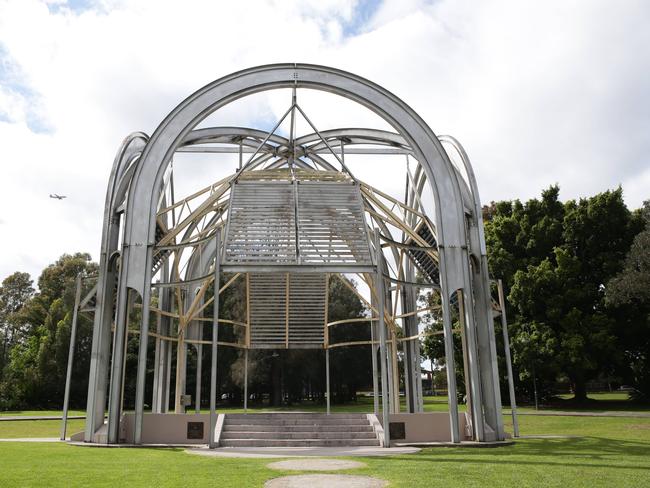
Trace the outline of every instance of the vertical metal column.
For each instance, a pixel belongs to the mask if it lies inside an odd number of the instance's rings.
[[[394,407],[394,400],[395,396],[394,387],[394,382],[392,354],[392,344],[387,332],[386,330],[386,352],[387,360],[386,358],[387,384],[387,393],[389,408],[389,413],[396,413]],[[382,363],[383,368],[384,363]]]
[[[81,297],[81,274],[78,274],[76,278],[76,287],[75,298],[71,328],[68,359],[64,395],[62,420],[60,440],[65,440],[66,434],[69,397],[73,361],[75,348],[78,313],[79,305]]]
[[[165,341],[166,345],[166,354],[165,377],[163,395],[162,413],[168,413],[169,409],[171,389],[171,366],[172,362],[171,345],[171,341]]]
[[[423,408],[421,381],[420,340],[409,340],[404,343],[404,368],[407,408],[408,413],[422,412]],[[416,294],[413,286],[404,286],[401,291],[402,309],[402,314],[415,313],[417,309]],[[417,315],[412,315],[403,319],[405,334],[408,338],[419,334]],[[405,259],[404,272],[404,278],[406,281],[415,282],[415,278],[413,270],[413,265],[409,259]]]
[[[195,413],[200,414],[201,404],[201,389],[202,367],[202,344],[196,344],[197,352],[197,364],[196,381],[195,404]],[[202,333],[200,337],[202,340]],[[199,325],[202,327],[202,324]]]
[[[169,386],[171,367],[171,340],[158,338],[157,341],[157,347],[159,341],[159,350],[155,366],[154,385],[155,398],[153,404],[155,406],[154,413],[167,413],[169,406]],[[159,294],[159,301],[158,308],[163,312],[171,313],[171,290],[167,287],[161,287]],[[170,336],[170,317],[164,313],[158,313],[158,333],[162,336]],[[168,282],[169,272],[169,263],[165,262],[162,268],[162,282]]]
[[[448,392],[448,404],[450,419],[450,424],[451,438],[453,443],[459,443],[461,440],[460,436],[458,411],[454,353],[453,334],[451,318],[450,301],[450,293],[446,281],[446,274],[445,248],[439,248],[439,261],[441,285],[441,304],[443,320],[444,341],[445,349],[445,359],[447,376]]]
[[[151,403],[152,413],[160,413],[160,398],[159,391],[160,383],[159,379],[162,372],[160,366],[160,360],[162,353],[162,340],[159,336],[155,338],[154,365],[152,392],[152,401]],[[158,335],[161,335],[161,313],[156,313],[156,331]],[[158,290],[158,307],[160,308],[162,292],[163,288],[161,286]]]
[[[209,448],[213,448],[217,447],[215,442],[216,414],[217,374],[217,367],[219,312],[219,286],[221,255],[221,230],[218,229],[215,236],[215,255],[214,278],[213,320],[213,329],[211,349],[211,370],[210,393],[210,420],[209,443]]]
[[[386,339],[386,330],[384,317],[385,297],[383,270],[383,251],[382,253],[379,237],[379,230],[375,229],[374,241],[375,245],[377,270],[376,275],[376,292],[378,299],[378,323],[380,339],[381,384],[382,396],[382,411],[384,435],[384,447],[390,447],[389,412],[389,399],[387,370],[389,359],[387,356]]]
[[[176,348],[177,352],[176,357],[176,366],[174,412],[178,414],[185,413],[185,406],[182,401],[182,397],[185,393],[185,383],[187,347],[184,338],[187,330],[186,327],[179,325],[178,341],[176,343]]]
[[[330,398],[331,394],[330,389],[330,365],[329,352],[329,348],[325,349],[326,368],[325,366],[326,372],[326,411],[328,416],[330,413]]]
[[[151,280],[152,246],[148,246],[147,253],[146,266],[144,272],[144,281],[142,297],[142,315],[141,319],[139,348],[137,369],[135,407],[134,424],[134,444],[141,444],[142,440],[142,432],[144,413],[144,399],[146,379],[146,371],[148,347],[149,320],[150,310]]]
[[[506,314],[504,293],[502,279],[497,280],[498,295],[501,312],[501,320],[504,343],[505,354],[507,371],[510,401],[513,424],[513,433],[514,437],[519,437],[519,427],[518,423],[516,402],[514,386],[514,381],[511,360],[511,356],[507,321]]]
[[[244,413],[247,413],[248,395],[248,348],[244,349],[244,382]]]
[[[373,392],[373,411],[376,416],[379,412],[379,401],[377,359],[377,350],[378,348],[376,344],[376,321],[372,320],[371,323],[371,340],[372,370]]]
[[[120,282],[119,286],[117,305],[116,323],[114,335],[113,344],[109,397],[108,420],[107,432],[109,444],[117,443],[119,439],[119,427],[122,404],[122,390],[124,362],[125,355],[124,352],[127,339],[127,312],[129,303],[131,299],[131,294],[129,288],[124,284]],[[124,281],[122,275],[120,281]]]
[[[475,323],[475,316],[473,312],[472,296],[469,291],[460,290],[457,292],[458,298],[460,326],[465,332],[464,336],[461,334],[461,340],[465,342],[464,352],[463,354],[466,383],[466,391],[468,399],[468,410],[470,411],[473,423],[472,427],[474,439],[478,441],[493,440],[486,438],[486,431],[484,423],[483,399],[481,387],[481,379],[479,367],[479,359]]]

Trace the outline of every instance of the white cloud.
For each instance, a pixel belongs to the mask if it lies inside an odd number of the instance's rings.
[[[136,0],[89,2],[81,9],[35,0],[0,0],[0,196],[1,244],[0,278],[19,268],[35,274],[65,251],[87,250],[97,257],[105,185],[115,151],[124,136],[138,129],[149,133],[177,103],[204,84],[240,68],[275,62],[305,62],[325,64],[355,72],[388,88],[414,107],[438,134],[451,133],[459,138],[473,158],[483,200],[532,197],[549,184],[560,182],[564,199],[587,195],[623,184],[628,204],[638,206],[648,196],[650,107],[647,91],[650,69],[650,32],[646,27],[650,6],[647,2],[563,1],[384,1],[362,26],[358,23],[369,14],[368,4],[336,0],[228,2],[163,2]],[[374,120],[372,116],[344,103],[331,110],[331,100],[319,93],[304,93],[300,99],[319,128],[347,122],[353,126]],[[285,96],[263,96],[239,105],[243,121],[270,120],[287,107]],[[214,118],[223,122],[235,118],[235,105]],[[48,193],[68,194],[66,201],[49,200]]]

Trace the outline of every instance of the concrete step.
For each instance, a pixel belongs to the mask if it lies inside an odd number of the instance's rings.
[[[330,418],[324,419],[293,419],[289,418],[279,419],[275,419],[271,418],[267,419],[247,419],[243,418],[231,419],[226,416],[225,422],[230,425],[369,425],[368,420],[366,419],[334,419]]]
[[[367,414],[345,413],[340,414],[312,413],[258,413],[244,414],[238,413],[240,414],[225,414],[228,419],[242,419],[240,418],[249,419],[275,419],[279,418],[304,419],[367,419]]]
[[[220,447],[341,447],[364,446],[380,446],[379,440],[375,439],[281,439],[261,439],[225,439],[220,441]]]
[[[267,413],[263,414],[225,414],[223,428],[219,444],[224,447],[331,447],[354,446],[376,446],[380,445],[373,428],[368,419],[366,414],[333,414],[329,415],[320,413]]]
[[[373,427],[367,423],[363,425],[277,425],[255,424],[232,424],[227,422],[224,423],[223,432],[237,431],[242,432],[252,431],[257,432],[374,432]]]
[[[230,431],[221,433],[221,439],[273,439],[277,440],[306,439],[343,439],[347,440],[360,439],[376,439],[375,432],[261,432],[249,431],[245,432],[237,431],[234,432]]]

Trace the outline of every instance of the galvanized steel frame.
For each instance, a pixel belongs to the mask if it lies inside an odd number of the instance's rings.
[[[124,361],[122,344],[126,341],[128,297],[131,292],[137,292],[145,305],[150,303],[153,273],[162,272],[161,301],[167,309],[152,310],[161,321],[173,321],[171,301],[175,293],[179,305],[192,284],[201,284],[201,296],[217,272],[269,272],[268,267],[218,264],[222,249],[211,236],[223,231],[229,202],[228,187],[239,176],[266,168],[272,171],[286,164],[304,170],[330,173],[338,169],[323,156],[332,153],[344,172],[350,173],[344,164],[344,154],[405,154],[416,162],[414,174],[408,173],[406,201],[386,204],[392,197],[360,182],[368,222],[389,237],[388,226],[400,228],[406,242],[427,249],[431,245],[418,236],[417,225],[428,225],[435,231],[435,250],[425,250],[438,264],[449,391],[450,429],[453,442],[460,442],[450,310],[452,295],[458,291],[463,298],[464,329],[468,342],[468,388],[472,393],[472,437],[479,441],[504,439],[485,244],[477,185],[466,153],[454,138],[437,136],[411,108],[384,88],[350,73],[322,66],[299,64],[277,64],[248,69],[226,76],[197,91],[172,111],[150,138],[138,132],[125,140],[113,166],[106,201],[92,351],[85,441],[93,442],[104,417],[107,386],[109,390],[108,443],[118,443]],[[236,99],[275,88],[316,89],[343,96],[375,112],[394,128],[395,133],[370,129],[346,129],[318,132],[310,121],[315,133],[293,140],[255,129],[237,128],[193,129],[208,115]],[[421,396],[416,322],[407,318],[416,313],[413,293],[408,292],[409,282],[414,282],[414,268],[406,253],[389,244],[384,244],[399,266],[394,272],[395,287],[387,287],[388,298],[396,291],[395,301],[385,304],[383,277],[392,273],[386,258],[361,266],[275,265],[273,271],[292,272],[359,273],[368,280],[382,314],[378,313],[380,344],[386,332],[393,361],[382,353],[382,380],[395,394],[398,388],[394,378],[385,378],[387,370],[396,370],[397,344],[397,301],[401,299],[409,365],[409,409],[417,412]],[[240,171],[196,194],[209,197],[182,220],[168,229],[163,225],[165,213],[189,202],[175,202],[168,192],[173,181],[169,167],[175,152],[236,152],[240,154]],[[149,332],[150,306],[143,306],[139,333],[140,341],[136,394],[135,443],[140,443],[144,408],[144,388],[148,337],[171,335],[170,324],[154,333]],[[200,321],[199,311],[205,309],[199,297],[175,315],[187,323]],[[161,374],[169,365],[169,351],[163,352],[162,344],[155,365]],[[429,191],[434,201],[433,213],[424,210],[420,196]],[[192,254],[181,277],[180,251],[192,248]],[[443,144],[460,155],[461,167],[452,163]],[[158,409],[164,401],[163,386],[158,377],[156,391]],[[161,268],[154,268],[154,255],[162,257]],[[241,164],[243,153],[252,154],[247,165]],[[177,255],[173,262],[165,261],[166,252]],[[387,271],[372,278],[379,266]],[[307,117],[294,100],[293,108]],[[248,326],[244,348],[250,345]],[[210,343],[197,338],[189,343]],[[374,250],[383,255],[381,243]],[[115,321],[112,304],[116,294]],[[235,147],[214,146],[225,142]],[[114,321],[114,340],[109,339]],[[109,383],[108,364],[113,364]],[[115,345],[110,362],[111,341]],[[358,144],[377,147],[348,147]],[[392,210],[397,205],[401,216]],[[213,337],[213,352],[218,341]]]

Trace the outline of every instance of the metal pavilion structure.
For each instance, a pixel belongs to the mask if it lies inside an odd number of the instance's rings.
[[[431,309],[418,309],[417,288],[428,288],[439,294],[444,340],[449,396],[449,427],[452,443],[467,439],[482,442],[504,440],[493,319],[500,314],[504,325],[503,295],[492,299],[478,189],[469,159],[460,144],[450,136],[437,136],[411,108],[384,88],[355,75],[328,67],[302,64],[276,64],[236,72],[201,88],[176,107],[150,136],[136,132],[125,139],[114,161],[106,196],[99,275],[91,294],[76,303],[95,312],[84,442],[120,443],[127,336],[136,334],[139,340],[133,437],[128,442],[141,445],[146,401],[155,413],[168,413],[172,398],[175,413],[184,412],[188,346],[198,349],[196,405],[201,404],[201,349],[211,349],[210,414],[209,445],[215,446],[217,354],[220,347],[240,348],[246,358],[250,349],[318,348],[328,352],[337,347],[372,348],[375,412],[387,426],[391,415],[400,411],[398,352],[403,358],[407,413],[422,412],[422,401],[419,316]],[[297,101],[301,89],[322,90],[354,101],[381,117],[393,130],[346,128],[319,131]],[[236,127],[197,127],[202,121],[231,102],[266,90],[291,89],[292,102],[272,130]],[[238,170],[182,199],[175,199],[172,159],[179,153],[231,154],[238,158]],[[401,156],[407,160],[404,197],[397,198],[356,178],[345,161],[356,154]],[[368,305],[369,317],[335,322],[328,321],[328,283],[332,279],[341,280]],[[220,294],[238,280],[245,283],[246,321],[220,319]],[[456,390],[455,362],[463,360],[468,408],[465,430],[460,427]],[[331,327],[370,327],[371,341],[331,343]],[[154,369],[152,399],[144,399],[147,367]],[[298,136],[295,130],[298,115],[308,123],[312,133]],[[227,327],[237,330],[235,342],[220,341],[220,331]],[[140,309],[138,328],[129,328],[129,315],[134,306]],[[454,357],[453,334],[461,336],[463,358]],[[349,282],[352,275],[369,290],[365,297]],[[291,125],[287,136],[277,130],[283,122]],[[175,379],[170,375],[173,350],[176,358]],[[150,341],[155,341],[155,356],[147,358]],[[452,326],[453,310],[458,313],[459,327]],[[389,429],[385,429],[384,445],[390,445]]]

